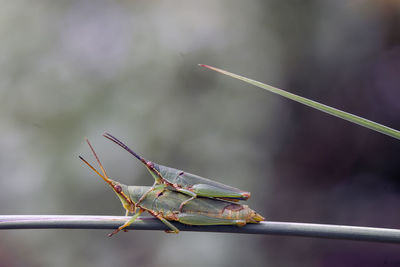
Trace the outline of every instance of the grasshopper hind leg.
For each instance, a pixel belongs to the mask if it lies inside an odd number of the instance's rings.
[[[149,210],[147,210],[149,213],[158,219],[162,222],[167,226],[169,227],[169,230],[165,230],[166,233],[179,233],[179,229],[166,219],[161,215],[163,214],[156,213]]]
[[[156,217],[159,219],[166,225],[170,228],[169,230],[165,230],[166,233],[174,233],[178,234],[179,233],[179,229],[176,227],[171,223],[160,215]]]

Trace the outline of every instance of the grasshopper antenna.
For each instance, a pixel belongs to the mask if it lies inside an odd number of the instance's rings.
[[[123,148],[131,154],[142,162],[146,165],[148,165],[149,162],[142,157],[136,153],[122,142],[112,135],[106,132],[106,133],[103,134],[103,136],[115,143]]]
[[[134,205],[131,200],[127,197],[125,193],[120,190],[120,186],[115,185],[115,183],[110,179],[106,173],[104,168],[97,155],[94,149],[91,144],[87,138],[85,138],[85,139],[98,163],[100,167],[102,174],[98,171],[90,164],[84,159],[82,158],[84,157],[79,156],[80,159],[85,163],[102,178],[103,178],[103,180],[111,186],[116,193],[121,195],[130,205]]]
[[[164,180],[164,179],[159,171],[155,168],[153,163],[150,161],[148,161],[136,153],[121,141],[112,135],[106,132],[106,133],[103,134],[103,136],[120,146],[131,154],[145,164],[147,168],[148,168],[152,171],[162,180]]]
[[[105,171],[105,169],[104,169],[102,164],[99,159],[94,149],[91,144],[87,138],[85,138],[85,140],[89,146],[94,156],[100,167],[101,171],[104,176],[105,177],[101,176],[101,177],[106,178],[105,181],[111,185],[112,185],[112,183]]]
[[[105,181],[108,183],[108,180],[96,169],[81,156],[78,156],[79,158],[80,159],[88,166],[98,175]]]

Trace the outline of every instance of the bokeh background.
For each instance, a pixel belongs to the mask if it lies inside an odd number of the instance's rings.
[[[0,16],[0,214],[122,215],[123,210],[113,192],[78,160],[78,154],[94,161],[84,141],[85,135],[91,140],[111,176],[126,184],[149,185],[154,181],[142,165],[124,151],[101,136],[105,130],[120,138],[148,159],[217,180],[253,192],[248,204],[270,220],[400,228],[399,141],[329,116],[197,66],[201,63],[217,66],[379,122],[400,130],[400,3],[395,0],[239,1],[235,0],[201,1],[100,1],[1,0]],[[15,230],[0,232],[0,266],[322,266],[395,266],[400,264],[398,245],[288,237],[256,236],[204,233],[186,233],[167,235],[161,232],[131,231],[108,239],[104,230]]]

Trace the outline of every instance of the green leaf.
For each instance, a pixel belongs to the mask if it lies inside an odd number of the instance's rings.
[[[340,110],[317,102],[297,95],[293,94],[272,86],[238,75],[221,69],[206,65],[200,64],[198,65],[218,72],[253,85],[292,100],[303,104],[321,111],[343,119],[354,123],[373,130],[395,138],[400,140],[400,131],[394,129],[386,126],[346,112]]]

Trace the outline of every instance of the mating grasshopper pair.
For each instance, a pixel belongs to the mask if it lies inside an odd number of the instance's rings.
[[[264,218],[246,205],[242,205],[234,202],[241,200],[246,200],[250,197],[250,193],[221,183],[179,170],[156,164],[146,160],[137,154],[116,138],[107,133],[104,136],[116,143],[143,162],[156,181],[152,187],[146,186],[128,186],[115,181],[109,178],[93,148],[87,138],[86,140],[94,155],[100,167],[101,173],[80,156],[79,158],[83,161],[105,181],[110,185],[113,190],[117,195],[126,211],[126,216],[131,213],[135,213],[131,219],[110,234],[109,237],[124,229],[135,221],[142,212],[146,211],[160,220],[170,228],[167,232],[179,233],[179,230],[170,221],[176,221],[190,225],[235,225],[242,226],[248,223],[257,223],[264,220]]]

